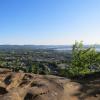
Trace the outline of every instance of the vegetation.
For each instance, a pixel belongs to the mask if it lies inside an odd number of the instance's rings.
[[[81,41],[80,43],[76,42],[75,43],[73,46],[72,53],[72,61],[70,66],[67,70],[67,75],[72,76],[84,75],[87,74],[95,72],[100,71],[100,54],[98,51],[97,53],[95,47],[92,46],[88,48],[84,48],[83,44]]]
[[[84,46],[82,42],[75,42],[75,43],[72,48],[72,51],[68,52],[60,52],[55,50],[43,49],[28,49],[24,48],[18,49],[14,48],[10,49],[10,48],[8,49],[0,48],[0,67],[4,68],[8,68],[15,72],[19,72],[20,71],[37,74],[49,74],[58,75],[66,77],[70,77],[82,75],[83,77],[83,75],[91,73],[100,71],[100,52],[97,52],[94,46],[88,47],[90,46],[84,47]]]
[[[40,49],[28,49],[30,48],[24,49],[25,48],[18,49],[20,48],[16,49],[15,47],[11,49],[12,48],[7,48],[3,47],[1,48],[0,49],[0,67],[5,68],[11,69],[11,70],[15,72],[20,72],[18,71],[24,72],[38,74],[54,74],[58,75],[58,65],[63,63],[68,64],[70,56],[70,54],[66,52],[59,52],[54,50],[42,49],[44,50]]]

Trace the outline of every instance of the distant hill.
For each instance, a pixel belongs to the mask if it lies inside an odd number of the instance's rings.
[[[49,50],[68,50],[70,48],[71,50],[72,46],[70,44],[69,46],[63,45],[0,45],[0,50],[16,50],[20,49],[27,50],[34,50],[38,49]]]
[[[5,49],[11,50],[24,49],[32,49],[30,50],[40,49],[53,50],[72,50],[72,45],[0,45],[0,50],[7,50]],[[100,49],[100,45],[93,45],[97,48],[95,49]],[[92,45],[86,45],[83,47],[87,48],[91,46]]]

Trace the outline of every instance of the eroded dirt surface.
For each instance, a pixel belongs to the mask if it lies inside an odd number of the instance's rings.
[[[1,72],[0,70],[0,100],[100,100],[100,82],[99,78],[98,78],[91,80],[87,80],[83,81],[81,80],[77,81],[73,81],[69,79],[61,77],[49,75],[38,75],[26,73],[16,73],[8,71]]]
[[[5,72],[1,73],[0,74],[0,100],[61,100],[62,94],[63,96],[64,88],[64,84],[67,84],[65,83],[70,81],[70,80],[63,78],[55,76],[50,75],[48,76],[37,75],[33,74],[23,73]]]

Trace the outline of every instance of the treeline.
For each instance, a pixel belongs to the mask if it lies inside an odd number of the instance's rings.
[[[14,72],[23,72],[28,73],[41,74],[45,75],[50,74],[51,74],[51,72],[49,68],[45,65],[41,63],[37,62],[33,64],[29,64],[31,65],[27,67],[23,67],[17,66],[18,67],[14,66],[16,67],[12,66],[14,67],[4,66],[0,66],[0,68],[5,68],[9,69]]]

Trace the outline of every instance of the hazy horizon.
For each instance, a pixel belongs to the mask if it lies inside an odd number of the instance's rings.
[[[1,44],[18,45],[71,45],[76,41],[74,40],[80,41],[82,40],[84,44],[100,44],[100,38],[99,40],[100,34],[100,0],[0,0],[0,46]]]
[[[9,45],[14,46],[12,45],[25,46],[71,46],[75,43],[71,44],[0,44],[1,46],[4,45]],[[83,41],[83,45],[88,46],[88,45],[92,46],[95,45],[100,45],[100,44],[84,44],[84,43]]]

